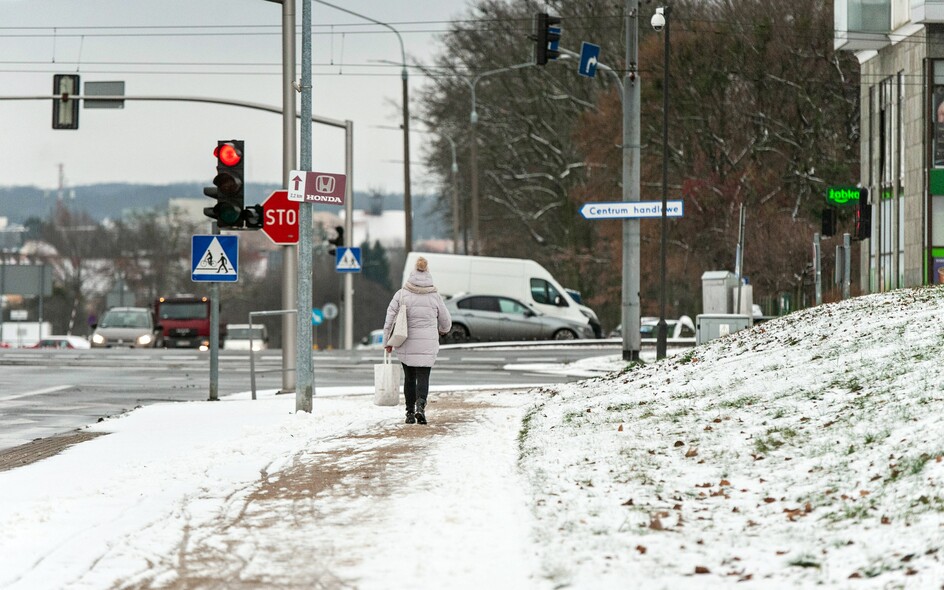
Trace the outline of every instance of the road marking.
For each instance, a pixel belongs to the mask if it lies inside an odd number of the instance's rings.
[[[39,395],[51,393],[71,388],[73,385],[58,385],[60,386],[55,386],[14,395],[0,397],[0,401],[7,401],[35,395]]]

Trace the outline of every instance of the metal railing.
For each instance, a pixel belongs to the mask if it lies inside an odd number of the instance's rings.
[[[251,400],[257,400],[256,391],[255,367],[254,358],[253,331],[253,317],[264,316],[270,316],[290,314],[297,314],[297,309],[288,309],[284,310],[255,311],[248,313],[249,337],[250,376],[251,386]],[[287,367],[280,370],[283,372],[290,371],[295,371],[294,367]]]

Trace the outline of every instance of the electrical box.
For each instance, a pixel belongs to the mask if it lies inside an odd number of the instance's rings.
[[[732,292],[737,286],[737,278],[735,274],[729,271],[705,271],[702,276],[703,303],[702,310],[703,314],[728,314],[733,311]]]
[[[701,314],[696,317],[696,345],[702,344],[716,338],[722,337],[740,330],[751,327],[752,323],[752,319],[750,315],[738,314],[728,314]]]

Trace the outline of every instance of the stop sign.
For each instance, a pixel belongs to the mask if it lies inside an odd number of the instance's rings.
[[[298,217],[299,203],[288,200],[288,190],[278,190],[272,192],[262,204],[264,212],[262,230],[275,244],[297,244],[299,237],[299,221]]]

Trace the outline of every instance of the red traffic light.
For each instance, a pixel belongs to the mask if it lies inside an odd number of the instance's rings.
[[[237,165],[241,161],[242,155],[240,151],[231,143],[225,143],[214,149],[214,156],[218,158],[221,163],[229,167]]]

